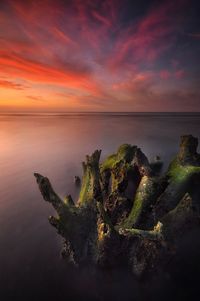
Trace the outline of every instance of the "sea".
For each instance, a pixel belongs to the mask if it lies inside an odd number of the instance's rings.
[[[33,173],[37,172],[49,178],[56,192],[62,197],[70,193],[74,200],[78,199],[79,189],[74,183],[74,176],[82,176],[82,162],[87,154],[91,154],[96,149],[102,149],[101,160],[102,162],[108,155],[114,153],[123,142],[139,146],[151,162],[157,155],[164,161],[163,173],[178,151],[181,135],[191,134],[200,139],[200,113],[57,113],[49,114],[1,113],[0,118],[0,300],[4,301],[11,300],[67,300],[71,301],[76,300],[154,300],[158,299],[169,300],[181,298],[181,300],[190,300],[198,286],[184,290],[190,281],[194,268],[198,275],[200,265],[195,264],[185,270],[178,262],[174,275],[164,274],[158,279],[149,281],[134,278],[130,272],[125,269],[104,270],[100,271],[88,267],[80,269],[68,265],[61,257],[60,252],[62,244],[62,239],[48,221],[48,216],[55,213],[51,205],[43,200],[36,183]],[[194,238],[190,243],[193,253],[186,248],[187,253],[181,256],[195,256],[197,246]]]

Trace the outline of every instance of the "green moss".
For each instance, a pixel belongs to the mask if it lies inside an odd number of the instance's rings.
[[[99,161],[101,152],[100,150],[96,150],[91,156],[86,155],[86,161],[82,163],[83,168],[83,172],[82,183],[80,192],[79,196],[78,205],[79,206],[84,204],[84,206],[92,201],[96,198],[100,197],[101,193],[100,188],[100,182]]]
[[[168,185],[165,190],[162,194],[159,199],[159,202],[157,206],[157,214],[159,218],[163,216],[166,212],[168,212],[177,206],[177,205],[186,193],[192,191],[194,187],[193,186],[193,177],[198,174],[200,175],[200,167],[187,164],[188,165],[182,165],[176,157],[169,166],[169,168],[167,172],[168,180]]]
[[[115,164],[117,161],[117,155],[115,154],[111,154],[113,155],[108,156],[105,161],[101,164],[101,171],[107,170],[108,169],[112,169]]]
[[[137,147],[136,146],[132,146],[129,144],[123,144],[118,148],[117,153],[111,155],[107,157],[103,163],[102,162],[100,169],[101,167],[101,172],[105,171],[105,170],[114,168],[114,167],[117,163],[121,161],[121,160],[126,162],[129,163],[132,161],[135,151]]]
[[[178,161],[177,159],[174,159],[170,165],[168,170],[167,174],[169,177],[171,182],[177,183],[181,183],[187,180],[192,176],[195,174],[200,172],[200,167],[196,166],[188,165],[181,165]]]
[[[127,162],[128,163],[130,163],[132,160],[135,152],[137,148],[136,146],[132,146],[129,144],[123,144],[118,148],[117,155],[118,160],[123,160]]]
[[[147,176],[144,176],[141,181],[137,190],[134,201],[132,209],[123,227],[128,228],[130,228],[137,223],[141,215],[141,214],[145,208],[147,206],[154,196],[156,192],[156,188],[157,186],[154,180],[151,178]]]
[[[159,222],[154,226],[153,230],[145,230],[134,228],[128,229],[124,229],[120,228],[119,231],[119,233],[126,235],[133,236],[139,236],[139,237],[151,240],[155,240],[157,241],[163,239],[162,228],[163,230],[163,224],[160,222]]]
[[[89,171],[90,170],[87,170],[84,175],[82,180],[82,184],[79,196],[79,200],[78,202],[83,204],[83,203],[87,202],[90,197],[90,193],[91,195],[92,193],[90,190],[92,189],[91,180],[91,175]]]

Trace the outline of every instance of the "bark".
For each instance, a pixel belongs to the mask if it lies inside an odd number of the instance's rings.
[[[200,177],[200,156],[197,152],[198,139],[189,135],[181,137],[180,149],[177,155],[171,163],[166,173],[160,176],[153,169],[154,165],[149,163],[148,159],[138,147],[127,144],[120,146],[116,153],[109,156],[103,163],[99,163],[101,151],[97,150],[90,156],[86,156],[86,160],[83,164],[83,174],[79,199],[75,203],[69,195],[62,200],[55,192],[49,180],[38,173],[34,174],[44,200],[50,202],[58,215],[49,217],[50,224],[55,227],[64,240],[62,254],[64,258],[75,265],[88,264],[93,264],[106,267],[118,265],[122,263],[127,265],[138,276],[159,266],[163,265],[172,254],[169,250],[171,245],[175,245],[180,237],[195,227],[199,227],[200,191],[199,185]],[[162,162],[159,157],[159,165]]]

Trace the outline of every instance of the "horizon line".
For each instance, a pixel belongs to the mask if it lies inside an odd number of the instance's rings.
[[[90,115],[99,114],[110,115],[108,114],[117,115],[132,115],[137,114],[135,115],[144,114],[148,115],[155,114],[161,114],[165,115],[172,114],[176,115],[179,114],[183,115],[184,114],[193,114],[198,115],[200,114],[200,110],[199,112],[193,111],[147,111],[130,111],[132,112],[124,111],[106,111],[108,112],[100,111],[70,111],[72,112],[66,111],[62,112],[58,111],[50,112],[49,111],[41,112],[19,111],[11,112],[9,111],[5,112],[0,112],[0,115],[9,115],[13,116],[18,115],[27,115],[31,116],[38,115]]]

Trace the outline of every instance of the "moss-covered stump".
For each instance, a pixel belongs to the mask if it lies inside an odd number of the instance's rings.
[[[179,238],[199,226],[200,198],[200,156],[197,152],[198,140],[191,135],[181,136],[180,148],[177,155],[170,164],[166,174],[159,175],[162,163],[159,157],[156,164],[150,163],[139,147],[126,144],[121,145],[116,153],[109,156],[104,162],[99,163],[101,151],[96,150],[91,156],[86,156],[86,160],[83,164],[83,174],[79,198],[75,204],[70,195],[62,200],[54,191],[48,179],[37,173],[34,174],[44,200],[50,202],[57,212],[57,217],[50,216],[49,221],[64,239],[62,254],[64,258],[75,265],[92,264],[104,267],[115,266],[125,264],[132,270],[135,275],[140,276],[151,271],[165,266],[169,259],[174,254]]]

